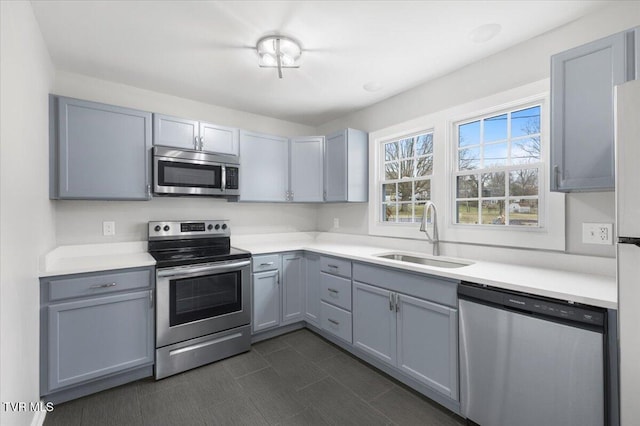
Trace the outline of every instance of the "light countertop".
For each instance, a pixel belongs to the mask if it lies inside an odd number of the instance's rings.
[[[232,246],[250,251],[253,255],[304,250],[331,256],[335,256],[382,266],[476,283],[606,308],[617,309],[617,287],[615,277],[566,271],[537,267],[467,259],[474,264],[458,268],[445,268],[402,262],[378,257],[375,255],[403,251],[361,243],[349,244],[349,238],[345,237],[339,242],[318,241],[313,234],[301,234],[293,238],[276,238],[263,235],[257,236],[241,236],[232,240]],[[67,246],[58,247],[42,258],[40,277],[87,272],[93,272],[155,265],[155,260],[147,252],[147,242],[122,243]],[[441,260],[453,259],[442,255]]]

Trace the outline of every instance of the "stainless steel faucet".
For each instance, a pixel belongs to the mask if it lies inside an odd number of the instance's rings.
[[[428,241],[432,244],[433,248],[433,255],[438,257],[439,253],[439,242],[437,226],[437,216],[436,207],[434,203],[429,200],[425,205],[421,222],[420,231],[425,233]],[[430,217],[430,222],[433,227],[433,233],[431,236],[427,228],[428,222],[428,217]]]

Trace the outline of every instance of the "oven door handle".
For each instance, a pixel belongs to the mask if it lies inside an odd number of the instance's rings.
[[[228,263],[217,265],[211,265],[199,267],[187,267],[189,268],[181,267],[177,268],[161,269],[157,271],[157,278],[164,278],[188,277],[205,274],[211,272],[222,272],[236,270],[250,265],[250,261],[245,261]]]

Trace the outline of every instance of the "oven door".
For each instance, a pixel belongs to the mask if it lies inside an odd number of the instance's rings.
[[[226,178],[224,171],[224,166],[220,164],[196,160],[188,160],[173,158],[156,156],[154,159],[154,193],[160,194],[220,195],[224,193],[225,182]]]
[[[250,260],[241,260],[157,269],[157,303],[156,348],[244,325],[250,324]]]

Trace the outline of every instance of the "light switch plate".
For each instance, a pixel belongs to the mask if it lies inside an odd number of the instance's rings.
[[[585,244],[592,244],[611,245],[613,242],[613,224],[607,223],[582,223],[582,242]]]

